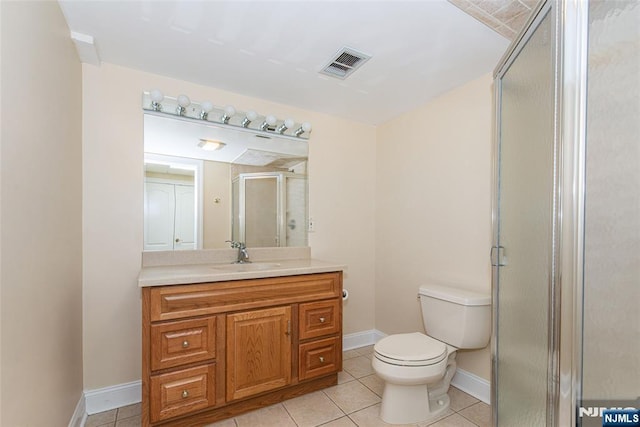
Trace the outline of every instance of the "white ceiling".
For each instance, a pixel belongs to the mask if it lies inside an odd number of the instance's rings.
[[[376,125],[424,104],[438,95],[492,70],[508,46],[508,40],[444,0],[400,1],[206,1],[135,1],[59,0],[71,31],[92,36],[101,61],[188,81]],[[344,81],[317,73],[342,46],[350,46],[373,56],[370,60]],[[248,110],[253,106],[237,105],[240,110]],[[198,102],[198,94],[186,94]]]

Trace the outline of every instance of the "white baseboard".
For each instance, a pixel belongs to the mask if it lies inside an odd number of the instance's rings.
[[[84,396],[86,403],[86,413],[90,415],[101,412],[141,402],[141,381],[133,381],[135,382],[126,383],[93,390],[85,391]]]
[[[485,403],[490,404],[491,390],[490,382],[485,379],[467,371],[458,368],[455,375],[452,379],[451,384],[457,388],[477,398]]]
[[[68,427],[83,427],[86,421],[87,416],[86,407],[86,402],[85,398],[84,393],[80,396],[79,402],[77,404],[74,412],[69,423]]]
[[[366,346],[375,344],[377,341],[386,336],[387,335],[375,329],[365,331],[349,334],[343,336],[343,351],[349,350]]]

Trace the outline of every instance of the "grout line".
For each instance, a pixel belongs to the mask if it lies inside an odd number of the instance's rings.
[[[359,382],[373,393],[381,399],[383,397],[377,394],[379,393],[377,393],[370,387],[358,380]],[[376,375],[374,374],[376,373],[368,375],[364,377],[361,378],[366,378],[372,375]]]
[[[299,425],[294,418],[287,408],[285,404],[284,406],[284,401],[282,402],[280,402],[280,404],[283,408],[293,423],[298,427],[299,427]]]

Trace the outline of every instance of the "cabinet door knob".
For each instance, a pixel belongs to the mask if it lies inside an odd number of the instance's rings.
[[[324,358],[323,356],[319,356],[319,359],[320,363],[324,363]]]
[[[189,343],[186,339],[185,341],[183,341],[182,346],[183,348],[187,348],[189,347]]]
[[[179,237],[178,239],[177,237],[175,240],[176,243],[179,243],[180,241]]]
[[[185,389],[182,393],[182,398],[187,398],[189,396],[189,392],[186,390]]]
[[[325,317],[320,317],[319,319],[320,323],[325,323],[325,319],[326,321]]]

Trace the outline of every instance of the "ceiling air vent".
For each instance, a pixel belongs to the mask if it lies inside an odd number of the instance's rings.
[[[371,56],[351,48],[343,47],[334,57],[320,72],[320,73],[341,79],[345,79],[368,60],[372,57]]]

